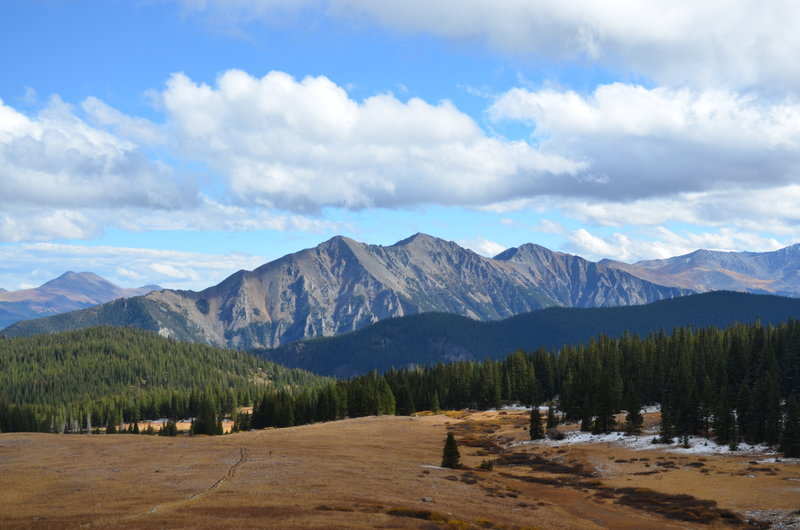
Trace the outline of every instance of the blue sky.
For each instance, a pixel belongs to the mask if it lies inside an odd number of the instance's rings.
[[[795,67],[800,9],[793,1],[755,2],[673,2],[565,0],[511,1],[323,0],[1,1],[0,7],[0,288],[33,287],[68,270],[91,270],[125,287],[157,282],[165,287],[202,289],[231,274],[343,234],[368,243],[389,245],[418,231],[454,241],[488,256],[529,241],[591,259],[609,258],[630,261],[679,255],[700,248],[765,251],[799,242],[800,200],[800,71]]]

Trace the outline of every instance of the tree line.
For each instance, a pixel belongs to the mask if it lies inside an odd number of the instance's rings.
[[[504,404],[538,405],[545,402],[556,402],[566,420],[579,421],[582,429],[599,433],[619,429],[635,434],[642,425],[641,407],[660,403],[662,415],[660,438],[664,441],[703,435],[734,446],[740,442],[778,446],[788,455],[800,456],[800,414],[797,403],[800,396],[800,322],[792,320],[780,325],[738,324],[725,328],[676,328],[670,335],[663,331],[642,337],[625,333],[620,339],[600,336],[583,345],[562,347],[559,351],[541,349],[531,352],[518,351],[501,360],[468,361],[373,373],[315,388],[265,392],[257,401],[251,420],[251,428],[277,427],[375,414],[412,414],[418,410],[498,408]],[[622,411],[628,412],[624,424],[617,426],[616,415]]]
[[[128,422],[143,417],[199,416],[202,403],[212,431],[223,415],[232,415],[236,429],[281,427],[360,416],[387,414],[410,415],[420,410],[497,408],[506,403],[532,405],[556,401],[566,420],[579,420],[582,429],[605,433],[618,428],[634,433],[641,424],[641,406],[660,403],[662,412],[661,437],[664,442],[700,434],[734,446],[742,441],[780,446],[786,455],[800,456],[800,421],[797,402],[800,397],[800,322],[791,320],[779,325],[739,324],[724,328],[676,328],[670,335],[662,331],[642,336],[627,334],[615,339],[601,335],[585,344],[553,350],[518,351],[501,360],[468,361],[390,370],[382,374],[375,371],[346,380],[325,380],[304,372],[248,363],[261,362],[242,353],[223,361],[218,353],[193,367],[208,376],[195,378],[188,368],[185,381],[210,381],[204,386],[176,389],[157,385],[144,391],[141,381],[136,391],[110,397],[101,395],[71,402],[73,409],[66,410],[51,396],[39,403],[14,403],[6,397],[8,390],[1,385],[4,401],[0,401],[0,427],[4,430],[58,430],[59,422],[68,421],[96,425],[121,417]],[[113,359],[106,341],[131,331],[106,328],[81,332],[88,335],[69,335],[80,350],[100,350],[102,359]],[[139,374],[132,366],[137,356],[128,354],[116,368],[100,370],[109,386],[131,384],[129,374]],[[161,363],[181,348],[189,348],[193,356],[207,347],[169,341],[167,345],[159,342],[154,362]],[[51,357],[63,362],[71,356],[70,349],[59,349],[59,339],[53,339]],[[0,359],[4,359],[11,343],[26,339],[0,340]],[[237,405],[253,404],[252,414],[232,414]],[[628,411],[627,425],[616,425],[616,414]],[[220,377],[222,372],[242,374],[235,382]],[[269,374],[268,384],[256,382],[254,374]],[[69,396],[90,391],[80,385]],[[135,344],[142,339],[137,335],[123,339]]]
[[[268,388],[283,389],[321,385],[330,380],[301,370],[289,369],[246,353],[168,339],[144,330],[115,327],[101,327],[62,333],[16,338],[0,337],[0,427],[1,431],[86,432],[100,426],[128,424],[144,419],[198,417],[204,402],[209,402],[216,414],[231,414],[239,406],[249,405]]]

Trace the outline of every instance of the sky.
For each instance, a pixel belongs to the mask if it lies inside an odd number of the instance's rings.
[[[731,251],[769,251],[800,242],[800,75],[796,52],[800,47],[800,4],[794,0],[674,0],[670,2],[631,0],[193,0],[0,0],[0,287],[10,290],[37,286],[69,270],[92,271],[125,288],[154,283],[164,287],[197,290],[213,285],[239,269],[249,269],[341,234],[369,244],[389,245],[418,232],[454,241],[487,257],[528,242],[595,260],[608,258],[629,262],[680,255],[702,248]]]

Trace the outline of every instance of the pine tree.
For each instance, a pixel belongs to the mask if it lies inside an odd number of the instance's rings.
[[[191,434],[199,435],[201,434],[210,435],[214,435],[217,421],[217,416],[214,404],[209,396],[205,394],[199,399],[197,416],[192,423]]]
[[[644,419],[642,415],[640,403],[635,389],[630,385],[626,394],[625,405],[627,412],[625,419],[625,433],[629,435],[640,434]]]
[[[764,440],[768,445],[773,446],[777,445],[781,438],[781,422],[780,395],[776,379],[771,373],[767,379],[766,409],[763,413],[765,418],[764,425]]]
[[[410,388],[407,382],[406,382],[400,386],[397,392],[396,399],[396,411],[397,415],[410,416],[416,412],[414,401]]]
[[[174,420],[170,419],[159,429],[158,434],[160,436],[171,436],[169,437],[177,436],[178,432],[177,425]]]
[[[615,408],[614,402],[615,390],[613,383],[612,376],[608,367],[604,367],[601,373],[598,386],[597,399],[597,414],[592,432],[596,434],[603,433],[608,433],[616,427],[616,421],[614,416]]]
[[[731,394],[729,385],[726,382],[722,387],[714,415],[713,424],[715,436],[720,444],[725,444],[729,442],[733,436],[733,430],[735,429],[736,421],[731,403]]]
[[[529,429],[530,435],[531,440],[543,439],[545,434],[542,425],[542,419],[537,405],[533,405],[531,410],[530,417],[530,425]]]
[[[433,397],[432,399],[431,410],[434,414],[438,414],[440,412],[441,408],[439,396],[438,391],[434,391]]]
[[[558,423],[558,418],[555,413],[555,408],[552,404],[548,406],[547,421],[547,428],[550,429],[557,427]]]
[[[793,396],[787,401],[787,409],[785,422],[781,442],[780,449],[784,456],[793,458],[800,457],[800,407]]]
[[[584,404],[582,408],[581,415],[580,430],[586,432],[591,431],[593,423],[594,418],[589,397],[587,396],[584,400]]]
[[[452,432],[447,434],[444,446],[441,467],[457,469],[461,467],[460,460],[460,455],[455,438]]]

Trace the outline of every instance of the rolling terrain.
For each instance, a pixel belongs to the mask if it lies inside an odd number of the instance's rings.
[[[632,264],[609,260],[602,260],[600,264],[612,268],[628,272],[642,279],[662,285],[667,285],[701,292],[719,290],[729,290],[758,293],[766,293],[787,296],[800,296],[800,243],[776,251],[768,252],[725,252],[706,250],[698,250],[689,254],[665,259],[642,261]]]
[[[593,443],[527,441],[527,412],[502,411],[405,417],[381,416],[212,437],[201,436],[172,438],[122,435],[63,436],[33,433],[0,435],[4,472],[0,476],[0,526],[18,528],[128,527],[143,528],[382,528],[722,528],[745,524],[766,529],[769,520],[790,525],[797,521],[796,485],[800,475],[797,461],[763,462],[763,454],[691,455],[662,445],[637,449],[623,445],[624,440]],[[447,430],[455,433],[465,469],[441,469],[442,444]],[[494,460],[493,471],[478,469],[482,460]],[[575,424],[558,427],[568,433],[578,428]]]
[[[290,369],[264,361],[250,354],[198,344],[184,343],[164,338],[150,332],[134,329],[106,327],[53,334],[0,340],[0,431],[67,431],[88,430],[103,425],[120,414],[127,418],[189,417],[197,410],[196,402],[201,394],[212,396],[218,408],[231,410],[239,404],[248,404],[267,389],[294,388],[311,388],[325,384],[329,381],[304,371]]]
[[[85,308],[118,299],[145,295],[150,292],[161,290],[160,286],[148,285],[138,288],[122,288],[90,272],[77,273],[70,271],[36,288],[13,291],[0,290],[0,330],[18,321],[38,318]]]
[[[501,359],[515,350],[557,349],[563,346],[585,343],[601,334],[616,338],[627,332],[643,336],[663,330],[669,333],[675,328],[685,326],[697,328],[712,326],[724,328],[734,323],[751,323],[759,320],[763,323],[777,324],[800,316],[800,299],[729,292],[713,292],[660,301],[645,305],[608,308],[550,308],[519,315],[499,321],[482,322],[456,315],[441,313],[429,313],[385,320],[358,331],[334,337],[302,341],[271,350],[257,350],[258,354],[280,364],[307,369],[321,374],[347,377],[367,371],[464,360]]]

